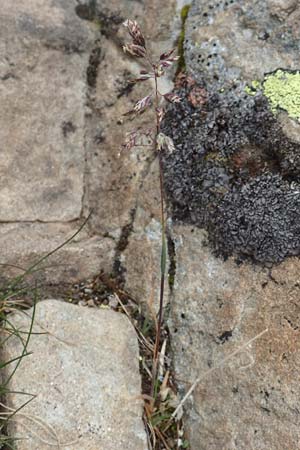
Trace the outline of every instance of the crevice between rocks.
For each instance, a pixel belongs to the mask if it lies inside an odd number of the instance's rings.
[[[168,277],[168,281],[170,292],[172,296],[176,275],[176,268],[177,264],[176,259],[176,249],[175,242],[172,236],[171,231],[168,227],[167,232],[167,238],[168,252],[169,262]]]
[[[126,268],[122,264],[122,254],[128,246],[129,239],[133,231],[134,224],[136,213],[137,208],[135,206],[130,212],[130,219],[128,223],[122,228],[120,237],[118,242],[116,246],[113,267],[113,274],[117,279],[120,286],[124,286],[125,282],[125,278]]]
[[[88,156],[89,139],[91,139],[92,131],[94,127],[94,118],[99,116],[99,112],[95,106],[94,101],[98,69],[100,64],[104,57],[103,53],[100,46],[101,42],[99,35],[98,35],[95,40],[92,48],[90,52],[89,59],[86,71],[86,102],[85,109],[86,107],[85,118],[84,149],[85,159],[83,181],[83,188],[81,218],[86,212],[89,196],[87,179],[89,174],[88,167]]]

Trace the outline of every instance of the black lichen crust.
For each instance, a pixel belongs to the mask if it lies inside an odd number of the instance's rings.
[[[279,262],[287,256],[298,255],[300,251],[300,189],[284,181],[280,175],[264,174],[251,180],[243,186],[235,186],[225,195],[218,205],[215,223],[214,238],[215,247],[226,254],[238,253],[251,256],[256,260],[262,262]]]
[[[204,82],[200,85],[186,81],[181,82],[177,93],[182,97],[182,103],[168,107],[162,130],[174,140],[175,152],[163,156],[165,187],[171,214],[174,219],[207,229],[211,245],[216,253],[225,257],[232,255],[249,258],[261,263],[274,263],[282,261],[286,256],[300,255],[300,144],[289,140],[284,134],[278,122],[268,108],[267,102],[263,96],[248,97],[240,87],[234,87],[226,92],[214,92],[207,89]]]

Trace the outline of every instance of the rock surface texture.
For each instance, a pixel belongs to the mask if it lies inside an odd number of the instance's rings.
[[[158,0],[139,2],[112,0],[19,0],[2,5],[0,19],[1,38],[0,51],[0,95],[1,99],[0,126],[1,155],[0,160],[0,240],[2,250],[0,264],[16,264],[25,267],[70,237],[93,209],[93,214],[88,224],[73,243],[55,255],[48,265],[54,264],[63,269],[46,269],[44,278],[50,283],[73,282],[98,274],[100,270],[117,274],[124,284],[126,269],[132,278],[146,257],[155,273],[157,250],[150,256],[149,247],[145,248],[140,237],[147,228],[159,240],[157,184],[157,168],[150,150],[144,147],[137,148],[130,154],[118,154],[126,132],[136,126],[149,126],[149,117],[141,117],[140,122],[124,123],[122,116],[138,98],[143,97],[145,86],[133,86],[128,80],[135,77],[143,67],[131,58],[124,55],[121,45],[127,38],[122,22],[129,17],[138,19],[153,52],[163,51],[173,45],[175,37],[170,30],[176,16],[176,1],[172,0],[162,4]],[[137,278],[126,286],[134,296],[147,297],[153,281]],[[135,259],[125,252],[127,245],[142,257]],[[149,188],[157,193],[152,201],[148,192]],[[2,274],[11,272],[8,267]]]
[[[176,78],[177,89],[183,100],[179,107],[170,108],[165,120],[165,132],[173,137],[176,150],[164,163],[167,194],[171,213],[174,220],[173,237],[175,248],[176,273],[173,291],[171,325],[175,370],[183,392],[200,376],[200,381],[186,405],[186,417],[191,450],[286,450],[299,448],[300,442],[300,426],[298,374],[300,366],[299,326],[300,298],[300,219],[300,149],[299,72],[299,2],[259,1],[231,1],[225,2],[194,0],[189,11],[185,32],[185,58],[188,76]],[[222,360],[265,330],[264,334],[222,365]]]
[[[53,448],[62,448],[68,450],[93,450],[97,449],[120,450],[126,448],[133,450],[147,450],[146,436],[142,420],[142,402],[136,398],[140,395],[139,352],[135,331],[126,317],[113,311],[88,309],[53,300],[39,302],[36,309],[34,332],[43,334],[32,335],[28,349],[32,354],[24,358],[19,368],[10,383],[10,389],[19,392],[27,392],[38,396],[17,415],[12,423],[13,435],[23,438],[17,444],[18,450],[47,450]],[[20,355],[23,348],[19,338],[11,338],[4,348],[5,361]],[[32,310],[25,314],[11,316],[11,321],[19,331],[28,332]],[[18,394],[9,394],[8,405],[13,408],[19,408],[28,397]]]
[[[244,264],[239,267],[231,257],[225,262],[213,255],[210,249],[206,233],[196,228],[176,226],[175,233],[177,269],[172,304],[172,339],[176,376],[185,392],[197,378],[203,376],[192,397],[186,405],[186,424],[192,450],[241,450],[256,449],[269,450],[296,449],[300,441],[300,417],[297,403],[299,395],[298,376],[300,361],[299,326],[300,317],[299,298],[299,259],[291,258],[271,270]],[[217,367],[221,361],[256,336],[267,329],[266,333],[232,358],[222,367]]]
[[[88,156],[86,145],[86,117],[89,111],[87,104],[87,70],[97,33],[77,16],[75,9],[77,2],[73,1],[32,0],[28,1],[18,0],[14,3],[6,2],[1,7],[0,82],[1,109],[0,120],[1,158],[0,163],[1,184],[0,191],[0,240],[4,242],[0,263],[17,263],[26,267],[44,253],[65,241],[77,230],[85,214],[83,210],[86,199],[86,160]],[[56,256],[55,262],[64,266],[63,272],[56,271],[56,281],[65,280],[65,275],[71,282],[98,272],[100,267],[106,270],[111,269],[115,245],[111,238],[104,238],[100,232],[94,237],[87,228],[72,245]],[[78,255],[85,255],[87,250],[94,263],[78,264]],[[46,272],[48,281],[53,282],[53,271]]]

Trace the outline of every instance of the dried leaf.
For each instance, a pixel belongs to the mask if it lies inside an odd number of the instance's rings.
[[[163,133],[159,133],[157,136],[156,142],[157,146],[157,148],[159,151],[163,149],[164,143],[164,139],[165,135]]]
[[[169,375],[169,371],[167,371],[163,379],[163,381],[160,387],[160,392],[159,390],[160,397],[162,402],[166,401],[167,398],[170,393],[171,389],[168,385]]]
[[[182,419],[184,411],[183,412],[183,407],[181,406],[179,406],[175,416],[175,420],[178,421],[180,421]]]
[[[162,69],[170,67],[173,63],[179,59],[179,56],[172,56],[173,52],[174,54],[175,49],[173,49],[169,51],[164,53],[160,56],[160,61],[159,65]]]
[[[155,131],[151,128],[147,129],[146,128],[143,132],[143,134],[152,144],[154,143],[154,139]]]
[[[170,137],[166,136],[166,147],[167,151],[171,154],[175,151],[175,147],[173,141]]]
[[[171,58],[167,60],[161,61],[160,65],[165,68],[170,67],[173,63],[174,62],[178,60],[180,58],[177,56],[172,58]]]
[[[130,151],[133,147],[144,146],[153,146],[154,140],[153,133],[153,129],[137,129],[126,133],[125,141],[124,142],[121,146],[121,148],[119,154],[120,155],[122,151]]]
[[[151,101],[152,95],[150,94],[140,100],[135,104],[134,109],[137,113],[141,113],[142,112],[148,107],[151,105]]]
[[[163,64],[159,64],[155,69],[155,73],[157,77],[160,77],[164,75],[165,73],[164,69],[162,65]]]
[[[162,70],[165,68],[167,68],[171,66],[172,64],[173,63],[168,61],[164,61],[162,62],[161,62],[159,66],[161,69]]]
[[[145,40],[142,33],[140,28],[137,22],[133,20],[127,19],[123,24],[128,30],[128,31],[130,35],[133,39],[133,43],[137,45],[141,46],[145,48]]]
[[[176,57],[172,57],[164,60],[160,60],[160,61],[156,68],[156,73],[158,77],[164,75],[165,71],[165,69],[170,67],[173,63],[174,62],[178,60],[179,58],[177,55]]]

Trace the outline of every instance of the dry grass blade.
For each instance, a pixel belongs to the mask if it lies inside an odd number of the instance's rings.
[[[149,340],[145,338],[143,334],[137,326],[133,320],[131,315],[128,311],[125,305],[117,294],[115,292],[114,296],[115,295],[121,307],[126,315],[127,316],[134,327],[137,333],[140,343],[144,346],[151,352],[153,352],[153,345]]]
[[[161,345],[161,350],[159,354],[159,355],[158,374],[160,379],[163,379],[164,375],[164,369],[165,357],[167,345],[167,337],[163,342],[162,347]]]
[[[167,443],[165,438],[163,434],[159,428],[155,427],[155,431],[157,435],[163,443],[165,447],[166,450],[172,450]]]

